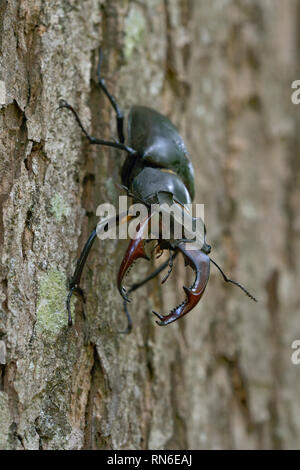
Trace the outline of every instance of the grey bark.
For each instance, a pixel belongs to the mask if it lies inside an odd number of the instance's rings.
[[[297,78],[296,63],[300,45],[297,30],[300,8],[298,0],[154,0],[148,1],[110,0],[2,1],[0,5],[0,120],[1,129],[0,236],[1,240],[0,381],[0,449],[72,449],[299,448],[300,426],[299,384],[300,367],[291,363],[292,341],[300,339],[299,306],[299,202],[299,108],[291,103],[291,82]],[[60,97],[72,103],[93,135],[106,138],[116,134],[113,112],[96,83],[97,56],[100,44],[104,52],[103,76],[126,113],[134,102],[149,105],[168,115],[180,129],[189,149],[196,172],[196,202],[205,204],[205,219],[214,256],[228,274],[242,282],[260,299],[255,305],[236,288],[226,285],[214,268],[205,295],[196,310],[182,320],[162,329],[152,319],[151,306],[164,313],[182,297],[186,275],[181,264],[162,290],[158,281],[138,292],[130,306],[134,321],[134,332],[126,338],[115,333],[126,324],[116,289],[115,276],[127,243],[115,241],[96,242],[83,276],[86,304],[73,300],[74,327],[68,329],[65,308],[67,284],[86,238],[96,222],[95,209],[102,202],[116,203],[119,193],[115,186],[124,157],[118,151],[88,146],[70,113],[56,111]],[[149,272],[148,265],[136,266],[135,280]]]

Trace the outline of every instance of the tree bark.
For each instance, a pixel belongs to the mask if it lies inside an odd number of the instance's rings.
[[[300,338],[299,319],[299,167],[299,108],[291,103],[291,82],[297,78],[296,67],[300,43],[297,31],[300,9],[299,0],[137,0],[54,0],[3,0],[0,4],[0,118],[1,131],[0,192],[1,282],[0,305],[0,449],[182,449],[299,448],[300,429],[299,380],[300,368],[291,362],[291,342]],[[208,242],[213,246],[212,255],[229,276],[242,282],[260,301],[255,304],[236,288],[225,283],[212,265],[210,280],[202,301],[186,318],[165,328],[157,327],[150,309],[166,313],[183,295],[186,273],[180,261],[163,289],[157,279],[136,293],[130,307],[135,326],[129,337],[116,333],[127,324],[116,287],[116,275],[127,241],[109,240],[95,243],[82,278],[86,304],[75,298],[71,306],[76,325],[68,328],[65,304],[68,282],[85,241],[97,221],[96,207],[103,202],[117,203],[119,190],[115,187],[124,158],[122,151],[89,145],[69,112],[56,110],[62,97],[72,104],[93,136],[108,139],[115,135],[114,111],[97,85],[96,71],[100,44],[104,53],[103,76],[126,114],[134,103],[151,106],[170,117],[183,135],[195,167],[197,203],[204,203]],[[135,265],[135,280],[150,272],[146,262]]]

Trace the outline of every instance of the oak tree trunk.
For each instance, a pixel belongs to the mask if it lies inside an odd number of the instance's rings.
[[[1,128],[0,191],[0,248],[1,256],[0,287],[0,449],[181,449],[300,448],[300,367],[291,363],[292,341],[300,338],[299,305],[299,201],[299,108],[291,103],[291,82],[300,76],[296,68],[300,45],[298,30],[300,9],[299,0],[86,0],[82,2],[74,0],[1,0],[0,5],[0,124]],[[82,278],[87,303],[74,298],[72,306],[76,326],[68,327],[65,303],[68,282],[85,241],[97,221],[96,207],[103,202],[117,203],[120,191],[115,187],[124,158],[122,151],[89,145],[69,112],[56,110],[61,97],[73,104],[92,135],[108,139],[116,136],[113,110],[97,84],[96,71],[100,44],[104,53],[103,76],[125,113],[136,103],[152,106],[172,119],[183,135],[196,171],[196,202],[205,204],[205,220],[213,257],[231,277],[240,281],[260,300],[256,305],[237,288],[226,284],[212,265],[210,282],[199,306],[182,320],[164,328],[157,326],[151,313],[152,307],[164,314],[184,296],[182,287],[187,281],[184,267],[180,262],[162,289],[158,279],[137,292],[130,305],[135,328],[129,337],[116,333],[127,325],[116,285],[116,275],[127,241],[109,240],[95,243]],[[137,263],[133,275],[136,280],[149,273],[149,263]]]

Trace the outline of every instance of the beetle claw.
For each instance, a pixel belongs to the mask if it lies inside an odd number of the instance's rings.
[[[172,310],[169,314],[164,316],[154,311],[153,312],[159,319],[158,325],[164,326],[175,321],[185,315],[195,307],[200,300],[206,287],[209,276],[210,260],[206,254],[199,250],[194,250],[188,249],[186,243],[180,243],[178,247],[183,254],[187,265],[189,265],[194,269],[196,276],[195,281],[191,287],[182,286],[186,294],[186,299],[179,305]]]
[[[125,287],[122,284],[123,279],[129,271],[135,261],[140,258],[149,259],[145,252],[143,235],[144,231],[148,228],[148,224],[150,219],[152,215],[150,215],[139,224],[138,231],[136,238],[131,240],[123,259],[120,267],[118,275],[117,280],[118,289],[122,298],[128,302],[130,301],[127,296]]]
[[[152,309],[152,313],[157,316],[160,320],[161,321],[156,321],[156,323],[160,326],[161,326],[165,325],[164,318],[166,318],[162,315],[153,310]]]
[[[163,320],[164,318],[164,316],[160,314],[153,310],[152,309],[152,313],[157,316],[160,320]]]

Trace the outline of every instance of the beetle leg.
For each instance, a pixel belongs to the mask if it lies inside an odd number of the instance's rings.
[[[124,300],[129,301],[125,288],[122,284],[123,279],[129,271],[133,264],[137,259],[142,258],[149,260],[149,258],[146,254],[144,247],[144,234],[148,228],[149,222],[153,214],[149,214],[138,226],[137,229],[137,233],[135,238],[131,240],[125,254],[121,264],[117,278],[117,283],[120,294]]]
[[[179,249],[183,254],[186,264],[191,266],[195,272],[196,276],[193,285],[189,288],[185,286],[183,288],[187,297],[183,302],[172,310],[168,315],[164,316],[154,311],[153,312],[159,319],[158,325],[166,325],[175,321],[185,315],[195,307],[201,298],[206,287],[209,276],[210,268],[210,258],[200,250],[193,250],[189,249],[189,245],[181,242],[178,246]]]
[[[66,303],[67,307],[68,315],[68,325],[71,326],[72,326],[72,320],[70,303],[73,293],[76,293],[80,295],[84,303],[86,302],[85,296],[83,291],[79,286],[75,285],[73,285],[70,289],[68,294]]]
[[[87,132],[82,123],[77,113],[73,107],[66,101],[64,100],[60,100],[58,109],[60,109],[65,108],[70,110],[73,114],[78,124],[82,131],[89,141],[90,144],[107,146],[117,148],[121,150],[123,150],[132,155],[136,155],[136,151],[130,147],[125,145],[124,143],[104,140],[96,138],[92,136]]]
[[[161,284],[164,284],[166,282],[170,275],[172,271],[173,267],[173,263],[174,255],[171,254],[171,252],[169,252],[170,254],[169,261],[168,259],[168,264],[169,268],[167,273],[164,277],[161,282]]]
[[[98,81],[99,85],[109,100],[116,114],[117,129],[119,141],[120,143],[124,143],[125,140],[124,135],[124,116],[118,105],[114,96],[110,94],[110,93],[107,88],[105,81],[101,76],[101,69],[103,57],[102,50],[101,48],[99,54],[99,59],[97,71]]]
[[[84,267],[90,251],[96,238],[96,236],[105,231],[107,227],[110,222],[114,222],[117,226],[122,223],[126,219],[127,215],[127,211],[122,213],[121,213],[116,216],[99,223],[93,230],[88,239],[81,253],[76,266],[75,271],[70,281],[69,286],[69,291],[66,303],[67,307],[68,315],[68,323],[70,327],[72,325],[72,321],[70,305],[71,298],[74,292],[80,294],[84,302],[85,302],[84,294],[82,290],[79,286],[82,273]]]
[[[132,319],[130,314],[128,310],[127,303],[128,303],[127,300],[123,300],[123,307],[125,314],[127,318],[127,327],[123,330],[122,330],[117,333],[127,335],[131,333],[133,325]]]
[[[171,260],[167,260],[160,266],[154,271],[144,279],[141,281],[132,285],[128,291],[128,295],[130,294],[141,287],[161,273],[169,264]],[[128,323],[127,327],[125,330],[118,332],[121,334],[129,334],[132,330],[132,321],[130,313],[129,313],[126,300],[124,300],[123,303],[124,311],[126,315]],[[176,251],[176,252],[172,254],[172,261],[174,260],[178,253],[178,251]]]
[[[69,285],[69,291],[66,303],[67,304],[68,318],[68,325],[70,326],[72,325],[72,321],[70,305],[71,298],[74,292],[80,294],[85,301],[83,292],[79,285],[82,272],[89,253],[94,242],[97,234],[96,228],[94,228],[85,245],[78,260],[74,274],[71,279]]]

